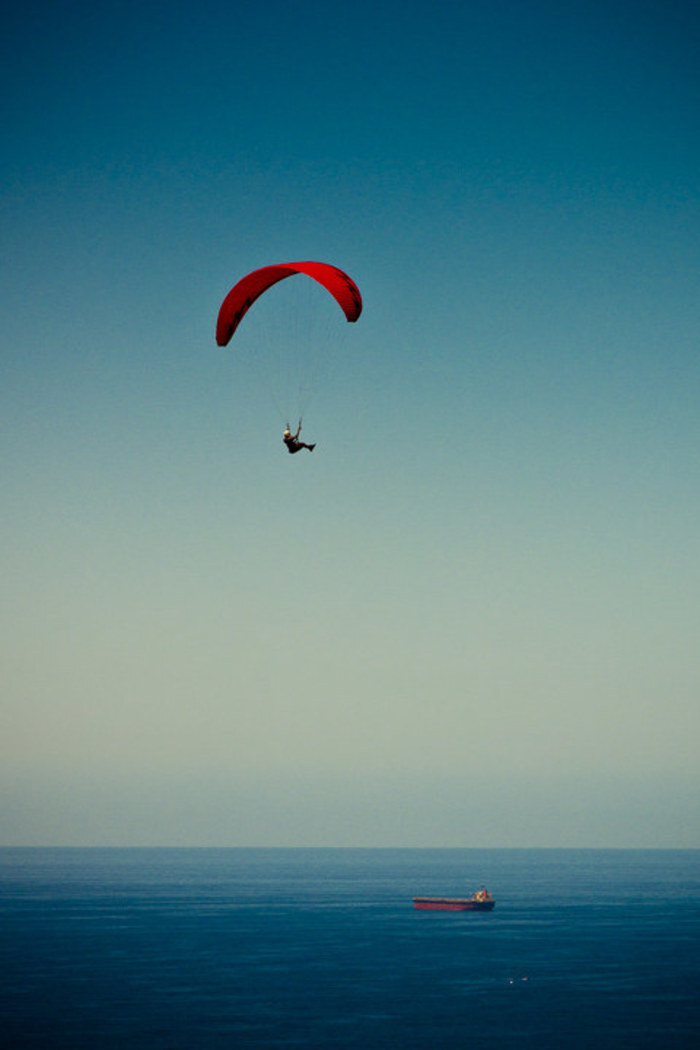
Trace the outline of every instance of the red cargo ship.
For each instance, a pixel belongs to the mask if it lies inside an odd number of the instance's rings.
[[[495,906],[495,900],[484,887],[468,898],[424,897],[417,897],[413,898],[414,907],[419,910],[482,911],[491,911]]]

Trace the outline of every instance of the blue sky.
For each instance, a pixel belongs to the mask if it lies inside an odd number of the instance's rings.
[[[3,40],[2,284],[3,646],[1,842],[12,844],[698,846],[699,547],[698,12],[691,3],[356,3],[341,9],[319,3],[29,3],[10,16]],[[231,285],[251,268],[292,259],[328,260],[348,271],[363,291],[364,315],[351,327],[291,280],[259,302],[225,352],[213,342],[217,308]],[[287,367],[286,324],[298,308],[295,323],[329,325],[323,378],[305,414],[305,433],[319,448],[291,459],[281,446],[277,378]]]

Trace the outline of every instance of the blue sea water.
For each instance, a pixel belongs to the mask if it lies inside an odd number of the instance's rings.
[[[0,851],[0,1042],[3,1048],[206,1050],[217,1048],[400,1048],[500,1050],[700,1048],[700,851],[386,849],[4,849]],[[498,900],[493,913],[420,912],[412,909],[412,895],[466,895],[484,883]]]

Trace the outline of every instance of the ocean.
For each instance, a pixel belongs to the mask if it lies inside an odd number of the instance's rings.
[[[0,1044],[4,1050],[63,1048],[67,1050],[202,1050],[251,1048],[471,1050],[698,1049],[700,1040],[700,851],[429,849],[40,849],[0,848]],[[420,912],[412,909],[412,895],[467,896],[483,884],[495,895],[493,913]]]

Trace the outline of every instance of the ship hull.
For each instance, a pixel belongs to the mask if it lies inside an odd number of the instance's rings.
[[[413,898],[414,908],[421,910],[460,911],[492,911],[495,905],[495,901],[491,899],[483,900],[451,898],[418,897]]]

